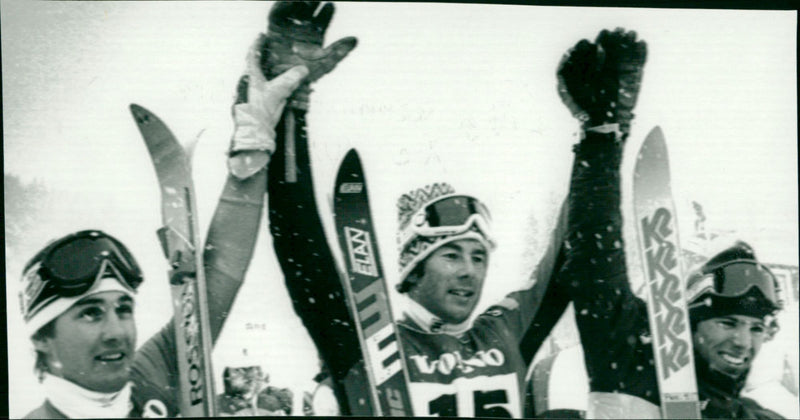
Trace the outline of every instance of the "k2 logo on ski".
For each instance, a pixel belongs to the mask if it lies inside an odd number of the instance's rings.
[[[676,233],[672,224],[673,215],[666,208],[658,208],[649,219],[645,217],[641,221],[645,247],[645,263],[647,267],[649,289],[655,304],[655,316],[658,327],[655,332],[659,336],[657,342],[661,343],[658,350],[663,362],[663,376],[668,379],[671,374],[678,372],[689,364],[689,343],[681,338],[681,334],[685,333],[686,321],[683,313],[677,304],[683,299],[679,274],[677,248],[673,239]]]

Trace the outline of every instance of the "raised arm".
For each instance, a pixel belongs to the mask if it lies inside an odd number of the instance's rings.
[[[658,399],[650,346],[645,344],[649,330],[644,302],[634,296],[628,282],[622,230],[620,172],[624,144],[629,132],[646,56],[646,44],[636,40],[636,33],[618,30],[600,32],[594,43],[583,39],[565,55],[558,69],[559,91],[563,101],[582,124],[583,138],[574,148],[575,156],[568,199],[566,259],[559,279],[572,298],[575,306],[576,319],[584,351],[591,392],[619,392],[640,397],[656,404]]]
[[[277,149],[269,165],[267,183],[270,230],[274,247],[294,308],[315,344],[319,355],[334,379],[334,389],[345,415],[348,411],[341,385],[348,372],[361,358],[356,332],[348,309],[336,263],[328,243],[315,200],[309,142],[306,127],[306,115],[311,91],[307,86],[332,70],[356,45],[356,38],[344,38],[323,49],[324,34],[335,10],[332,3],[322,5],[318,2],[279,2],[272,9],[262,62],[265,73],[270,77],[290,65],[303,64],[311,70],[306,82],[292,98],[277,127]]]
[[[235,127],[231,142],[228,162],[229,174],[208,231],[204,253],[212,337],[216,340],[243,281],[251,260],[260,224],[266,188],[266,166],[275,150],[275,127],[288,98],[297,88],[308,74],[308,69],[301,66],[293,67],[269,82],[264,78],[259,67],[260,51],[266,41],[262,34],[254,43],[248,53],[246,74],[240,79],[237,89],[237,98],[232,111]]]

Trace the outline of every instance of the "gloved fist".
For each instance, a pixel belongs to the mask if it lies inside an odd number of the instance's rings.
[[[261,52],[267,38],[261,33],[248,51],[246,73],[241,78],[237,87],[237,98],[232,110],[235,127],[230,146],[228,163],[229,173],[240,179],[245,179],[256,173],[268,163],[270,154],[275,151],[275,128],[280,119],[287,100],[309,74],[308,68],[301,66],[293,66],[268,82],[260,70]]]
[[[594,43],[582,40],[566,53],[560,63],[557,72],[559,95],[575,117],[579,119],[585,129],[611,124],[618,124],[623,139],[628,135],[635,105],[640,87],[646,55],[646,42],[636,40],[636,32],[618,28],[612,32],[605,30],[601,31]]]
[[[267,78],[271,79],[289,68],[299,65],[305,65],[309,70],[309,74],[300,93],[308,93],[307,85],[314,82],[329,72],[356,47],[357,41],[355,37],[345,37],[323,49],[325,32],[333,16],[335,6],[331,3],[326,3],[320,8],[321,2],[290,2],[277,2],[270,11],[268,31],[260,63],[262,69]],[[300,108],[307,104],[307,98],[301,98]]]

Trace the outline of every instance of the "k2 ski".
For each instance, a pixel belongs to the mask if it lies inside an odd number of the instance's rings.
[[[665,140],[661,128],[655,127],[648,135],[642,145],[635,164],[633,186],[633,196],[637,235],[644,273],[648,312],[654,352],[663,418],[700,418],[700,412],[692,346],[692,340],[685,296],[684,278],[681,265],[682,256],[679,241],[676,212],[672,196],[668,156]]]
[[[211,363],[212,342],[209,326],[209,319],[202,249],[198,250],[197,245],[201,243],[199,232],[194,190],[192,181],[190,157],[163,122],[151,112],[135,104],[130,104],[131,112],[143,137],[156,172],[161,192],[161,207],[163,226],[157,233],[163,250],[170,265],[169,277],[174,311],[174,322],[179,372],[180,414],[184,417],[212,417],[216,415],[213,373]]]
[[[369,398],[373,408],[373,415],[413,416],[408,385],[408,373],[401,343],[391,310],[388,291],[379,255],[375,231],[370,212],[366,182],[359,156],[352,148],[346,155],[339,169],[335,183],[334,200],[335,225],[346,268],[344,279],[346,294],[355,321],[370,387]],[[349,394],[347,399],[354,399]]]

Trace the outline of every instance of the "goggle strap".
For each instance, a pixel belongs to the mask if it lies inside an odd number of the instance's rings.
[[[39,302],[37,302],[36,306],[31,308],[27,308],[25,314],[25,320],[27,321],[34,317],[42,308],[44,308],[52,302],[60,298],[60,295],[53,295]]]

